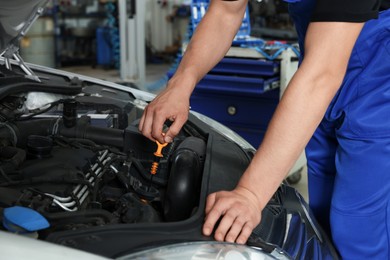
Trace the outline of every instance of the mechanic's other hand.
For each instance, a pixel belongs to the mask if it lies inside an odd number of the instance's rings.
[[[169,86],[159,94],[145,109],[140,121],[139,128],[143,135],[152,140],[157,140],[161,143],[172,142],[173,138],[177,135],[188,118],[189,108],[189,95],[179,88],[170,88]],[[163,134],[163,128],[165,120],[169,120],[173,122],[167,131]]]
[[[218,220],[221,219],[219,224],[215,231],[214,238],[218,241],[235,242],[241,244],[245,244],[253,230],[260,222],[261,218],[261,208],[256,195],[247,189],[239,186],[232,191],[222,191],[210,194],[207,199],[206,208],[206,215],[205,222],[203,226],[203,235],[210,236]]]

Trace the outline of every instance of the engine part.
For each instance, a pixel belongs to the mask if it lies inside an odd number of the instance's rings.
[[[39,159],[42,158],[46,158],[50,157],[53,146],[52,139],[48,137],[35,135],[30,135],[28,138],[27,142],[27,146],[28,156]]]
[[[14,78],[0,78],[0,85],[5,86],[0,89],[0,100],[9,95],[11,95],[26,92],[32,92],[32,91],[53,93],[71,95],[75,95],[80,93],[82,89],[82,86],[71,82],[67,84],[44,84],[29,80],[23,77],[19,76],[15,76]]]
[[[14,96],[11,96],[9,97],[4,98],[0,104],[0,122],[12,119],[16,117],[21,113],[21,109],[26,98]]]
[[[158,167],[160,160],[163,156],[162,151],[163,148],[168,145],[168,143],[164,143],[162,144],[157,141],[156,140],[157,148],[156,152],[154,152],[154,157],[155,155],[154,162],[152,164],[150,172],[153,176],[154,175],[157,173]]]
[[[186,219],[190,216],[194,208],[198,205],[199,197],[193,195],[196,194],[200,194],[201,172],[202,174],[205,155],[206,145],[202,139],[194,137],[189,137],[180,144],[172,157],[172,165],[164,203],[164,216],[167,221],[177,221]]]
[[[122,222],[127,223],[153,222],[160,222],[160,219],[156,211],[147,201],[141,199],[133,193],[128,193],[123,195],[118,202],[118,211],[121,212],[122,217],[121,218]]]
[[[46,196],[53,198],[53,203],[58,206],[64,210],[69,211],[74,211],[78,210],[83,203],[87,198],[90,192],[87,184],[78,184],[73,190],[70,196],[65,197],[56,195],[51,193],[45,193]],[[101,178],[104,172],[103,167],[112,159],[109,155],[107,150],[99,152],[97,160],[95,164],[92,165],[85,175],[85,179],[89,182],[92,187],[96,184],[96,179]]]
[[[15,170],[17,168],[24,162],[26,158],[26,154],[25,150],[15,147],[11,146],[7,146],[7,147],[0,148],[0,170],[4,172],[3,177],[7,172],[11,172]]]
[[[70,128],[75,126],[77,122],[77,105],[76,101],[72,100],[68,101],[63,103],[63,121],[64,125],[66,128]]]
[[[0,126],[0,133],[10,138],[16,139],[18,146],[25,147],[29,135],[39,135],[46,136],[54,134],[61,135],[71,138],[76,138],[90,140],[100,144],[118,147],[124,147],[124,131],[122,130],[109,128],[95,127],[90,125],[88,116],[84,116],[77,121],[77,125],[75,127],[67,128],[64,127],[61,119],[39,119],[15,122],[15,125],[10,125],[6,127]],[[12,130],[11,132],[10,126]]]

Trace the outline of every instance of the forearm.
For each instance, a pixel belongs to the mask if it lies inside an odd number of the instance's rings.
[[[306,76],[301,77],[302,71],[299,71],[295,76],[284,95],[279,105],[269,126],[265,137],[252,162],[238,185],[256,193],[262,208],[264,207],[276,190],[296,161],[314,132],[321,120],[332,98],[336,92],[341,81],[337,80],[328,81],[323,74],[325,83],[330,88],[322,88],[313,86],[313,82],[320,85],[322,80]],[[309,86],[313,89],[303,88],[301,86]]]
[[[222,59],[230,47],[233,39],[236,34],[238,29],[241,25],[247,2],[246,0],[241,0],[232,2],[219,0],[211,0],[209,8],[202,20],[199,24],[187,48],[180,64],[175,74],[170,81],[169,87],[179,85],[174,83],[178,82],[185,92],[190,95],[197,82]]]
[[[272,119],[262,144],[240,182],[239,186],[243,187],[256,194],[261,207],[263,208],[287,174],[310,139],[323,117],[332,99],[341,85],[352,49],[362,27],[362,24],[352,24],[342,23],[336,24],[316,23],[309,26],[305,47],[306,55],[299,69],[291,81]],[[337,42],[343,42],[344,46],[337,45]],[[332,55],[339,58],[332,60]]]

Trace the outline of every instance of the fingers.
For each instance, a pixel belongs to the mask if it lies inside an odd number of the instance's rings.
[[[234,233],[239,233],[241,229],[242,228],[238,226],[238,222],[236,225],[233,225],[237,217],[237,212],[231,209],[230,208],[222,218],[219,224],[214,236],[217,241],[224,241],[226,236],[226,240],[228,242],[234,242],[236,237],[232,237]],[[226,235],[232,226],[233,230],[234,229],[228,241]]]
[[[168,130],[165,134],[164,141],[168,143],[172,142],[173,138],[178,135],[186,120],[187,119],[183,116],[178,116],[175,118],[170,118],[171,121],[173,121],[172,125],[170,126]],[[171,120],[172,119],[174,120]]]
[[[226,213],[223,217],[215,233],[215,239],[218,241],[224,241],[234,243],[234,242],[242,244],[245,244],[253,229],[252,225],[248,221],[247,217],[239,212],[233,208],[226,212]]]
[[[214,236],[215,240],[220,241],[234,242],[242,244],[246,243],[247,240],[251,234],[253,229],[260,221],[260,208],[251,202],[247,197],[238,195],[233,192],[218,192],[208,196],[205,209],[206,215],[205,222],[203,228],[203,234],[207,236],[211,235],[212,232],[219,219],[220,221],[215,231]]]
[[[209,196],[206,203],[206,217],[205,222],[203,228],[203,233],[208,236],[212,233],[212,231],[218,220],[222,217],[214,236],[217,241],[224,241],[226,235],[239,213],[234,209],[232,210],[229,202],[224,196],[227,192],[217,192],[219,193],[214,193]],[[241,229],[237,226],[237,233],[238,234]],[[238,236],[236,235],[234,239]]]
[[[208,214],[206,216],[205,222],[203,226],[203,234],[207,236],[210,236],[213,230],[216,223],[219,219],[224,213],[224,210],[214,206],[213,204]]]
[[[155,139],[152,134],[152,129],[154,118],[154,114],[149,107],[150,106],[147,106],[144,111],[143,115],[140,122],[139,129],[145,137],[149,138],[150,140],[155,141]]]
[[[146,137],[152,140],[157,140],[161,143],[165,143],[165,142],[169,143],[173,141],[173,138],[177,136],[187,119],[185,115],[175,117],[173,116],[166,116],[163,114],[159,114],[156,112],[150,112],[149,110],[145,109],[144,113],[141,118],[139,125],[139,129],[142,134]],[[174,122],[163,135],[163,129],[164,123],[167,119]]]
[[[205,212],[207,215],[212,208],[215,202],[216,197],[216,193],[213,193],[209,195],[206,202]]]
[[[235,208],[227,210],[225,214],[219,209],[214,209],[207,216],[206,221],[204,225],[203,231],[204,235],[210,235],[218,219],[222,218],[215,232],[214,236],[215,240],[220,241],[224,241],[233,243],[236,242],[241,244],[245,244],[251,233],[253,229],[253,225],[249,223],[247,218],[238,211],[234,209]]]
[[[145,108],[143,115],[142,113],[142,116],[140,120],[138,128],[141,133],[144,127],[144,123],[147,111],[146,110]]]
[[[158,114],[155,109],[149,107],[149,104],[145,109],[140,121],[139,126],[139,131],[146,137],[153,141],[157,140],[161,143],[165,143],[162,129],[165,121],[165,116],[161,115]]]
[[[160,143],[164,143],[163,128],[164,123],[166,119],[164,116],[158,114],[155,110],[153,116],[148,117],[152,120],[150,122],[151,134],[152,138],[157,139]]]
[[[236,240],[237,243],[240,244],[245,244],[252,232],[255,226],[253,226],[248,223],[246,223],[242,229],[240,234]]]

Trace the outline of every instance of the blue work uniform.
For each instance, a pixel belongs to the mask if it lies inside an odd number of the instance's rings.
[[[343,259],[390,259],[390,9],[379,13],[378,19],[373,19],[366,22],[358,38],[351,55],[346,74],[341,87],[330,104],[323,119],[306,148],[306,155],[308,163],[309,203],[316,217],[323,226],[330,231],[334,243]],[[316,0],[286,0],[289,4],[289,10],[296,27],[302,52],[304,53],[303,44],[306,32]]]

